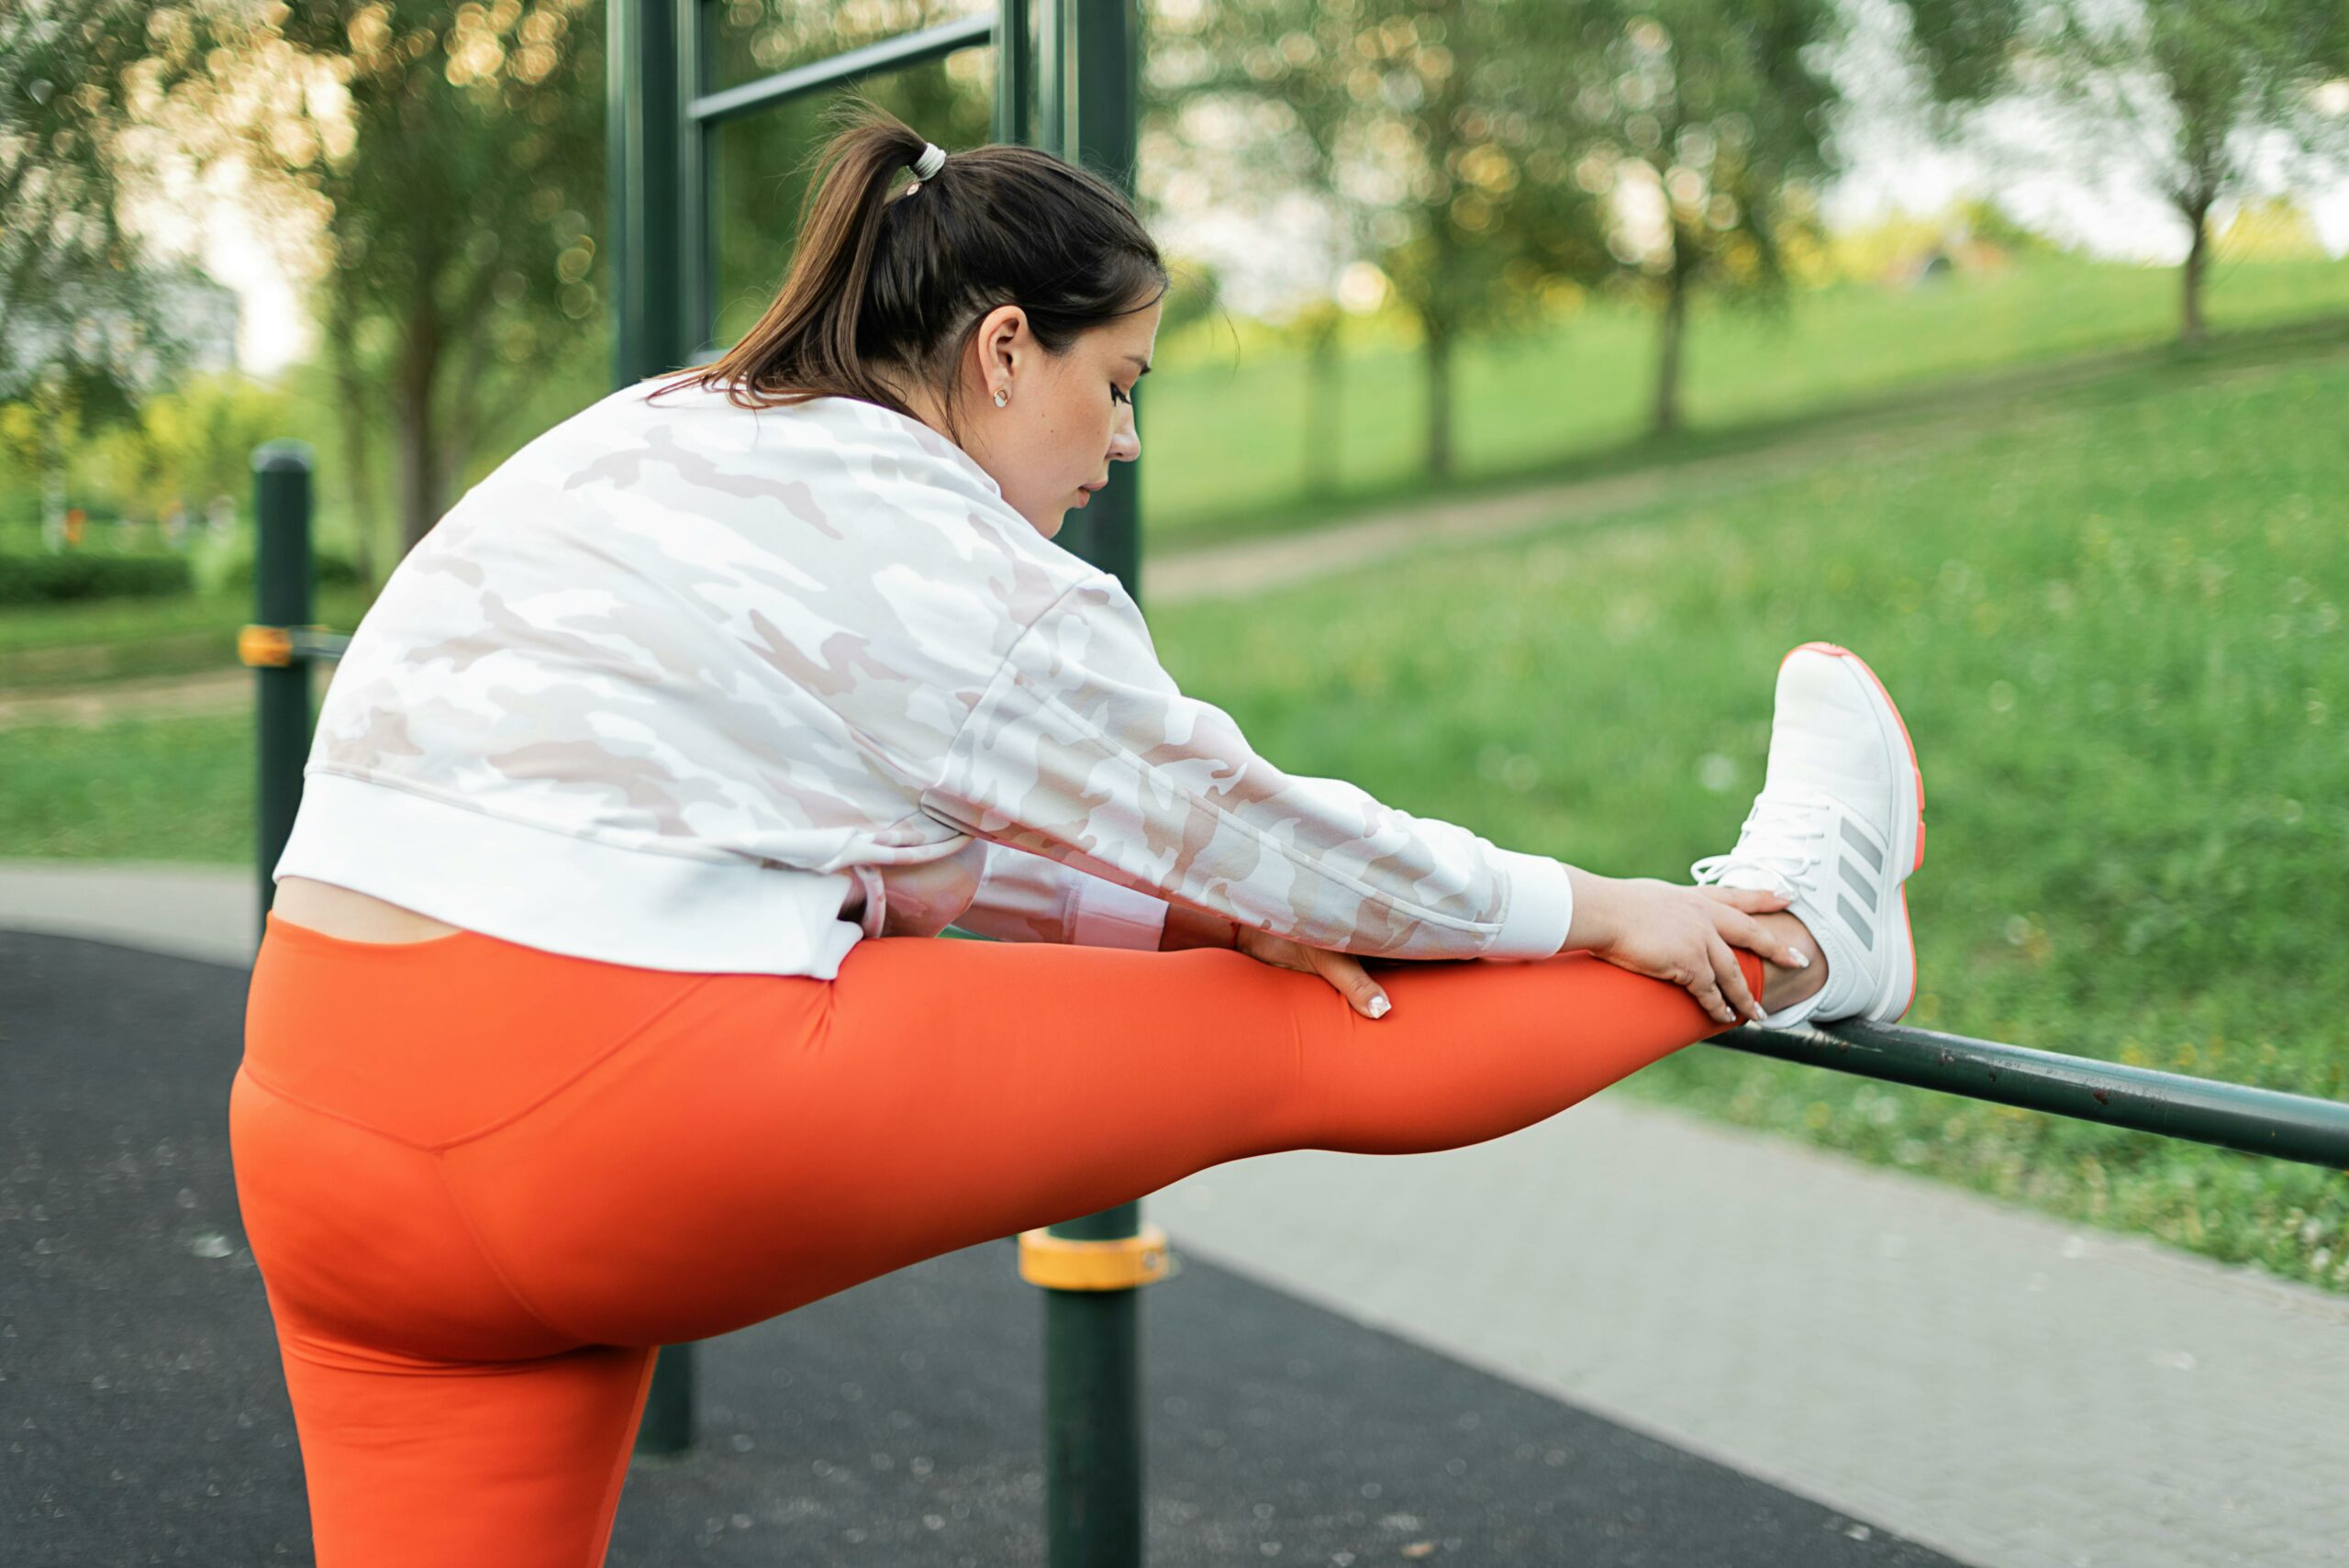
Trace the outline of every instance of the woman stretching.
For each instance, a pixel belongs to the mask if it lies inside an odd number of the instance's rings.
[[[534,439],[470,492],[402,562],[357,628],[323,706],[251,984],[229,1114],[239,1198],[281,1345],[322,1568],[465,1563],[590,1568],[603,1560],[657,1347],[727,1333],[926,1258],[1134,1200],[1208,1165],[1295,1148],[1397,1154],[1471,1145],[1542,1120],[1660,1057],[1741,1022],[1899,1017],[1915,987],[1903,882],[1922,858],[1920,776],[1893,703],[1856,656],[1808,642],[1781,663],[1765,783],[1733,849],[1695,864],[1696,887],[1601,876],[1386,806],[1341,780],[1286,774],[1253,751],[1227,714],[1176,689],[1120,583],[1052,542],[1063,518],[1140,451],[1129,398],[1151,361],[1166,278],[1154,245],[1111,186],[1039,150],[992,145],[949,156],[872,110],[829,143],[785,284],[756,327],[715,363],[614,394]],[[932,940],[949,924],[992,941]]]

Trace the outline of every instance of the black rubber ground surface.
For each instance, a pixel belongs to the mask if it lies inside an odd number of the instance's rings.
[[[220,1565],[311,1562],[299,1456],[261,1284],[238,1222],[226,1140],[225,1096],[240,1049],[246,972],[70,938],[0,931],[0,1562],[16,1568],[187,1562]],[[1580,1568],[1928,1568],[1949,1560],[1834,1511],[1195,1260],[1143,1296],[1149,1562],[1168,1568],[1211,1564],[1572,1563]],[[689,1456],[634,1465],[608,1559],[615,1568],[678,1563],[977,1568],[1042,1563],[1041,1304],[1006,1240],[941,1257],[701,1347],[699,1441]]]

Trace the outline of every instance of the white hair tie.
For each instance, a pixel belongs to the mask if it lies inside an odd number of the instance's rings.
[[[934,177],[942,166],[946,154],[940,147],[926,142],[919,159],[911,166],[918,180],[927,181]]]

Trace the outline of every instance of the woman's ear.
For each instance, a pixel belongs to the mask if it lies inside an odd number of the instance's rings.
[[[984,321],[977,338],[982,394],[1016,378],[1020,368],[1029,332],[1023,309],[1017,306],[1002,306],[990,312]]]

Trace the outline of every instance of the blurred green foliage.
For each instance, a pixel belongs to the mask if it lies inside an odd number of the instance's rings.
[[[59,553],[0,554],[0,609],[35,604],[115,598],[146,598],[187,594],[194,586],[188,562],[182,556],[121,553],[91,550]]]

